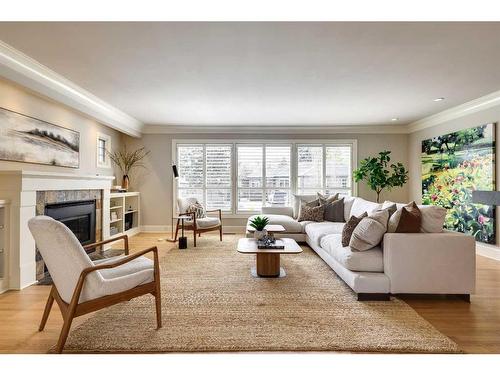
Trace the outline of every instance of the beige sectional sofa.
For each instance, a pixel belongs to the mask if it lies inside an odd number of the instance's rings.
[[[475,241],[473,237],[459,233],[442,230],[442,219],[436,216],[436,211],[428,206],[421,206],[423,233],[385,233],[381,245],[366,251],[355,251],[341,245],[341,235],[345,222],[298,222],[295,218],[298,212],[299,198],[312,201],[316,196],[302,196],[297,198],[294,207],[263,207],[261,215],[267,216],[272,224],[281,224],[287,232],[279,233],[281,237],[292,238],[299,242],[306,242],[357,294],[359,300],[388,300],[391,294],[430,294],[457,295],[468,300],[475,287]],[[370,213],[381,208],[381,204],[354,197],[344,197],[344,218],[346,222],[353,215],[359,216],[364,212]],[[253,234],[247,230],[247,237]]]

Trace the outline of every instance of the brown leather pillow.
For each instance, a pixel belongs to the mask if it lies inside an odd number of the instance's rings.
[[[401,212],[401,216],[395,232],[398,233],[419,233],[421,228],[422,215],[418,207],[415,202],[411,202],[411,203],[403,207]]]
[[[353,215],[349,219],[344,226],[342,232],[342,246],[344,247],[349,246],[350,240],[352,236],[352,234],[357,225],[361,222],[362,219],[368,216],[366,211],[361,216],[357,217]]]

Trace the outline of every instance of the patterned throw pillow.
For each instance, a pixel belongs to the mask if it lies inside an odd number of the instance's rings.
[[[319,204],[321,205],[329,203],[332,203],[338,200],[339,200],[339,193],[337,193],[334,195],[328,196],[318,192],[317,195],[319,200]]]
[[[354,216],[354,215],[350,217],[350,218],[344,226],[343,228],[342,235],[342,246],[345,247],[349,246],[349,243],[353,232],[356,227],[361,221],[364,218],[368,216],[367,212],[364,212],[363,214],[358,217]]]
[[[319,199],[315,199],[309,202],[301,201],[298,212],[297,220],[300,221],[299,218],[301,217],[303,208],[304,206],[311,207],[315,207],[319,206]]]
[[[325,205],[315,206],[317,207],[311,207],[306,204],[303,204],[300,211],[300,215],[297,220],[300,222],[301,221],[308,221],[323,222],[324,220],[324,215]]]
[[[188,212],[194,212],[196,218],[202,218],[206,217],[206,215],[204,207],[198,202],[197,202],[188,206]]]

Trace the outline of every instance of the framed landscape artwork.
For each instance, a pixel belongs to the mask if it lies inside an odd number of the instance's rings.
[[[472,203],[472,190],[484,190],[489,191],[496,190],[495,173],[495,124],[492,123],[466,129],[422,141],[422,198],[423,204],[437,205],[448,209],[445,224],[446,229],[462,232],[474,236],[477,240],[485,243],[494,244],[496,240],[495,225],[495,207],[486,205]]]
[[[79,168],[79,150],[80,136],[79,132],[65,128],[12,111],[0,107],[0,159],[3,160],[50,165],[64,167]]]

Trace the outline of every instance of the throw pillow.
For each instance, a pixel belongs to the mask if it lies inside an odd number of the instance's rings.
[[[324,219],[325,221],[340,222],[344,222],[344,198],[325,204]]]
[[[302,211],[304,206],[311,207],[315,207],[319,206],[319,199],[313,199],[315,200],[307,201],[303,201],[303,199],[300,203],[299,210],[298,208],[297,220],[300,221],[298,218],[301,217]]]
[[[295,219],[298,218],[301,204],[304,202],[309,202],[317,199],[317,194],[294,194],[293,203],[293,216]]]
[[[339,193],[337,193],[334,195],[329,196],[323,195],[324,194],[318,192],[317,194],[319,201],[320,205],[323,204],[331,203],[338,200],[339,198]]]
[[[379,210],[362,219],[360,223],[356,227],[353,232],[350,240],[349,245],[353,251],[363,251],[371,249],[380,244],[387,229],[387,223],[389,218],[389,214],[388,210]]]
[[[382,209],[384,209],[388,210],[389,214],[389,218],[390,217],[397,211],[397,204],[389,201],[385,201],[382,206]]]
[[[322,205],[313,207],[306,205],[308,204],[303,204],[300,211],[298,221],[311,221],[320,222],[324,221],[324,215],[325,205]]]
[[[414,202],[402,208],[401,215],[398,225],[396,229],[396,233],[416,233],[420,232],[421,226],[422,216],[420,210]]]
[[[421,232],[428,233],[441,233],[443,230],[443,228],[447,211],[445,208],[437,206],[427,205],[419,205],[418,207],[420,210],[422,216],[421,227]]]
[[[206,215],[204,207],[198,202],[197,202],[188,206],[188,212],[194,212],[196,218],[202,218],[206,217]]]
[[[349,219],[344,226],[342,232],[342,246],[344,247],[349,246],[349,243],[353,232],[356,227],[363,218],[367,217],[367,213],[365,211],[361,216],[357,217],[353,215]]]
[[[408,204],[400,208],[390,217],[388,225],[388,232],[393,233],[411,233],[420,232],[422,216],[418,207],[414,201],[413,201]],[[404,214],[404,220],[402,223],[401,221]]]

